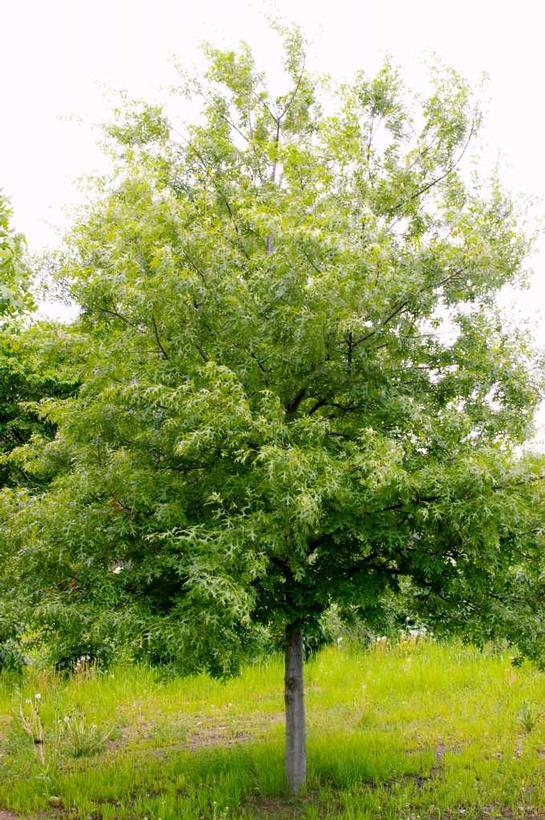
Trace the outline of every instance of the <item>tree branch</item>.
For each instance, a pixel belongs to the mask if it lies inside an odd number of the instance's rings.
[[[195,339],[194,344],[196,349],[204,362],[206,363],[209,361],[209,357],[203,349],[199,342],[198,343]]]
[[[118,312],[115,308],[108,308],[103,306],[99,306],[99,310],[103,313],[107,314],[122,321],[126,325],[134,328],[140,331],[141,329],[137,324],[132,322],[124,316]]]
[[[382,328],[389,324],[392,320],[405,311],[410,305],[412,299],[417,296],[427,291],[441,287],[453,279],[465,272],[466,268],[461,268],[456,270],[440,280],[423,286],[400,303],[397,304],[385,318],[379,321],[378,326],[368,333],[353,342],[352,349],[354,349],[370,338],[378,334]]]
[[[164,359],[169,360],[169,356],[166,351],[162,343],[160,338],[156,321],[153,313],[151,316],[153,329],[156,342],[159,350]]]
[[[416,199],[449,176],[459,164],[465,154],[471,140],[475,132],[475,122],[473,122],[470,129],[468,137],[457,159],[440,175],[427,183],[411,195],[398,203],[390,210],[393,213],[405,205]]]
[[[307,394],[307,389],[308,388],[304,387],[300,389],[286,406],[286,411],[287,415],[293,415],[297,410],[300,404],[303,400]]]
[[[301,68],[294,90],[291,95],[282,111],[279,115],[279,120],[282,120],[287,113],[291,107],[299,90],[301,84],[305,69],[306,60],[305,56],[303,56]]]
[[[264,375],[267,376],[269,372],[264,366],[257,356],[256,356],[255,352],[251,351],[250,353],[251,357],[255,360],[258,366]]]

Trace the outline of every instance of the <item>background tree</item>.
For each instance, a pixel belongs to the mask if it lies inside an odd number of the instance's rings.
[[[60,272],[83,311],[65,344],[82,387],[72,399],[42,401],[42,416],[59,429],[55,439],[19,449],[16,459],[28,471],[55,475],[44,492],[9,497],[12,530],[5,537],[15,573],[33,597],[38,622],[64,658],[83,645],[103,656],[123,639],[154,661],[230,675],[266,634],[285,648],[286,760],[290,788],[298,792],[306,778],[302,643],[318,630],[321,616],[332,603],[357,610],[369,623],[380,618],[385,593],[410,583],[415,603],[439,622],[474,631],[483,626],[476,606],[507,589],[516,570],[539,551],[540,462],[516,454],[530,431],[540,387],[528,338],[512,329],[494,305],[502,286],[522,282],[528,242],[519,229],[513,205],[496,180],[482,187],[464,172],[462,159],[479,123],[468,86],[452,70],[437,72],[429,98],[414,107],[397,73],[388,63],[372,80],[362,74],[329,94],[328,112],[319,105],[320,84],[307,72],[301,35],[286,33],[286,94],[271,98],[246,46],[238,54],[208,48],[208,75],[190,91],[202,98],[202,119],[179,136],[158,108],[135,105],[110,128],[116,171],[72,233]]]
[[[12,229],[10,223],[11,211],[5,198],[0,194],[0,491],[6,487],[35,486],[36,476],[25,472],[21,465],[9,459],[11,452],[30,440],[32,436],[53,438],[55,430],[54,425],[38,415],[35,404],[45,397],[65,397],[74,391],[73,381],[62,382],[56,374],[53,358],[59,359],[61,352],[43,357],[41,350],[49,332],[47,323],[31,324],[30,313],[35,306],[31,290],[31,271],[25,257],[25,245],[23,237]],[[21,660],[19,638],[25,628],[24,593],[22,589],[15,590],[6,564],[0,574],[0,668],[19,664]],[[2,577],[6,579],[6,586],[1,581]]]
[[[22,237],[13,231],[10,224],[11,210],[5,197],[0,191],[0,457],[16,443],[22,443],[13,438],[9,425],[13,418],[14,404],[14,393],[12,379],[6,367],[9,333],[6,328],[9,322],[31,304],[28,291],[29,271],[23,260],[24,246]],[[17,640],[21,625],[19,619],[13,617],[13,614],[3,595],[0,605],[0,668],[6,665],[18,664],[20,657],[17,646]],[[3,485],[6,477],[4,468],[0,459],[0,489]]]
[[[29,270],[24,261],[24,241],[22,236],[13,230],[10,223],[11,209],[6,198],[0,190],[0,315],[2,322],[6,322],[6,317],[18,313],[32,305],[32,301],[29,292]]]

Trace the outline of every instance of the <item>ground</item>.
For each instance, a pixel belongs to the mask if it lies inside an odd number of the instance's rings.
[[[405,641],[393,647],[381,642],[368,650],[327,648],[307,664],[306,673],[309,750],[309,781],[307,791],[297,799],[287,796],[283,782],[283,725],[282,670],[279,658],[245,668],[241,676],[224,684],[205,677],[165,678],[146,668],[120,667],[103,673],[85,665],[68,681],[48,671],[31,668],[21,679],[4,673],[0,678],[0,818],[130,818],[172,820],[275,818],[342,818],[352,820],[383,818],[545,818],[545,675],[529,664],[514,667],[507,653],[481,652],[456,644],[441,645],[428,641]]]

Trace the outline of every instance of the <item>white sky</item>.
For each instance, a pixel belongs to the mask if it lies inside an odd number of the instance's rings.
[[[423,61],[434,53],[476,84],[484,71],[491,75],[486,92],[485,160],[490,165],[500,156],[503,180],[510,190],[543,198],[534,213],[545,214],[545,167],[543,141],[543,102],[545,5],[537,0],[407,0],[255,0],[196,0],[0,0],[0,75],[2,79],[0,114],[0,186],[13,202],[15,227],[24,232],[33,251],[56,244],[61,229],[70,223],[70,209],[81,197],[74,180],[101,167],[97,124],[107,119],[112,100],[104,89],[125,89],[133,96],[160,101],[167,86],[175,81],[174,59],[189,67],[199,59],[199,44],[204,40],[234,47],[242,38],[251,43],[263,67],[278,67],[277,38],[268,30],[267,13],[300,23],[312,42],[309,67],[345,78],[358,68],[373,72],[387,52],[401,65],[407,84],[422,87],[426,73]],[[513,314],[532,319],[538,340],[545,345],[545,324],[538,313],[545,300],[545,246],[543,242],[533,264],[535,272],[532,290],[513,300]]]

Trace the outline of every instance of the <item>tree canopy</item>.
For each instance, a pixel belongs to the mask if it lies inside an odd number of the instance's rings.
[[[508,588],[521,564],[540,551],[541,461],[520,455],[542,388],[528,336],[512,328],[495,304],[502,286],[523,283],[528,245],[512,202],[495,178],[482,184],[468,173],[463,161],[480,121],[469,86],[452,70],[436,71],[428,99],[415,101],[388,62],[373,79],[363,75],[326,93],[307,68],[300,34],[286,34],[286,93],[272,98],[247,46],[237,53],[208,48],[209,72],[190,89],[202,102],[202,118],[180,134],[160,109],[138,103],[108,128],[116,168],[67,241],[58,273],[83,311],[72,328],[59,330],[64,372],[82,384],[76,396],[41,402],[41,413],[57,430],[56,436],[21,447],[13,457],[25,470],[48,478],[47,488],[3,495],[14,525],[5,537],[13,572],[27,585],[39,625],[57,641],[59,658],[85,646],[99,657],[126,640],[138,657],[229,675],[264,637],[292,645],[291,662],[333,602],[379,624],[388,592],[409,586],[415,606],[444,624],[480,631],[484,607],[499,628],[505,612],[491,604]],[[296,789],[305,777],[301,770],[290,779]]]

